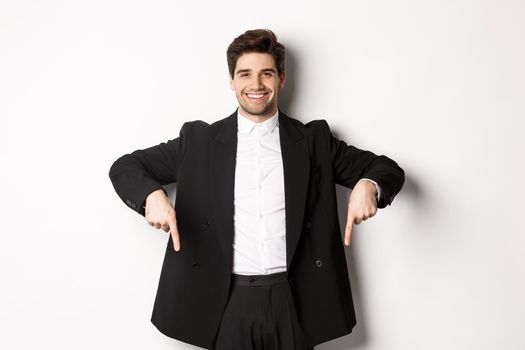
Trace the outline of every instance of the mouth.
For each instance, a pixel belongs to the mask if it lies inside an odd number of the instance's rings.
[[[267,92],[261,92],[257,93],[245,93],[245,95],[248,99],[249,100],[255,102],[260,102],[264,100],[269,93]]]

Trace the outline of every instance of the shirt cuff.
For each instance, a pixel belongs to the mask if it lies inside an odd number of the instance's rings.
[[[381,188],[378,184],[377,182],[367,178],[362,178],[358,181],[365,180],[372,182],[375,186],[377,191],[377,196],[376,196],[378,203],[381,197]]]

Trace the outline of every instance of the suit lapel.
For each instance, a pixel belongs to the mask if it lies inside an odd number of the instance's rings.
[[[235,111],[232,115],[212,125],[212,140],[210,143],[210,169],[209,173],[210,179],[211,206],[217,227],[217,231],[220,247],[228,264],[229,271],[231,272],[233,268],[233,247],[234,225],[233,219],[234,211],[234,193],[235,171],[237,144],[237,114]]]
[[[234,193],[235,169],[237,146],[237,114],[235,111],[232,115],[212,125],[212,140],[210,144],[210,172],[209,172],[212,197],[211,205],[215,219],[221,250],[229,264],[230,272],[233,267],[233,247],[234,225],[233,219],[234,211]],[[287,269],[289,269],[301,232],[309,179],[309,153],[306,139],[290,118],[283,113],[279,111],[279,132],[283,164],[286,214],[286,239]]]
[[[298,243],[303,223],[306,199],[309,180],[309,151],[306,139],[293,122],[291,118],[280,112],[279,115],[279,127],[284,176],[286,217],[286,241],[287,263],[287,270],[289,271],[292,259]]]

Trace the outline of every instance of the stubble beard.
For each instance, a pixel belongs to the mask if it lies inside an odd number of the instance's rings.
[[[255,107],[251,107],[248,102],[244,101],[245,100],[241,97],[238,101],[240,106],[241,106],[244,111],[252,115],[256,115],[258,116],[266,114],[274,108],[275,102],[273,101],[269,101],[264,105],[259,107],[259,108]]]

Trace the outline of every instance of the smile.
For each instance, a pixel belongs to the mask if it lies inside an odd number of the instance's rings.
[[[246,93],[245,95],[251,100],[255,101],[259,101],[263,100],[268,93]]]

